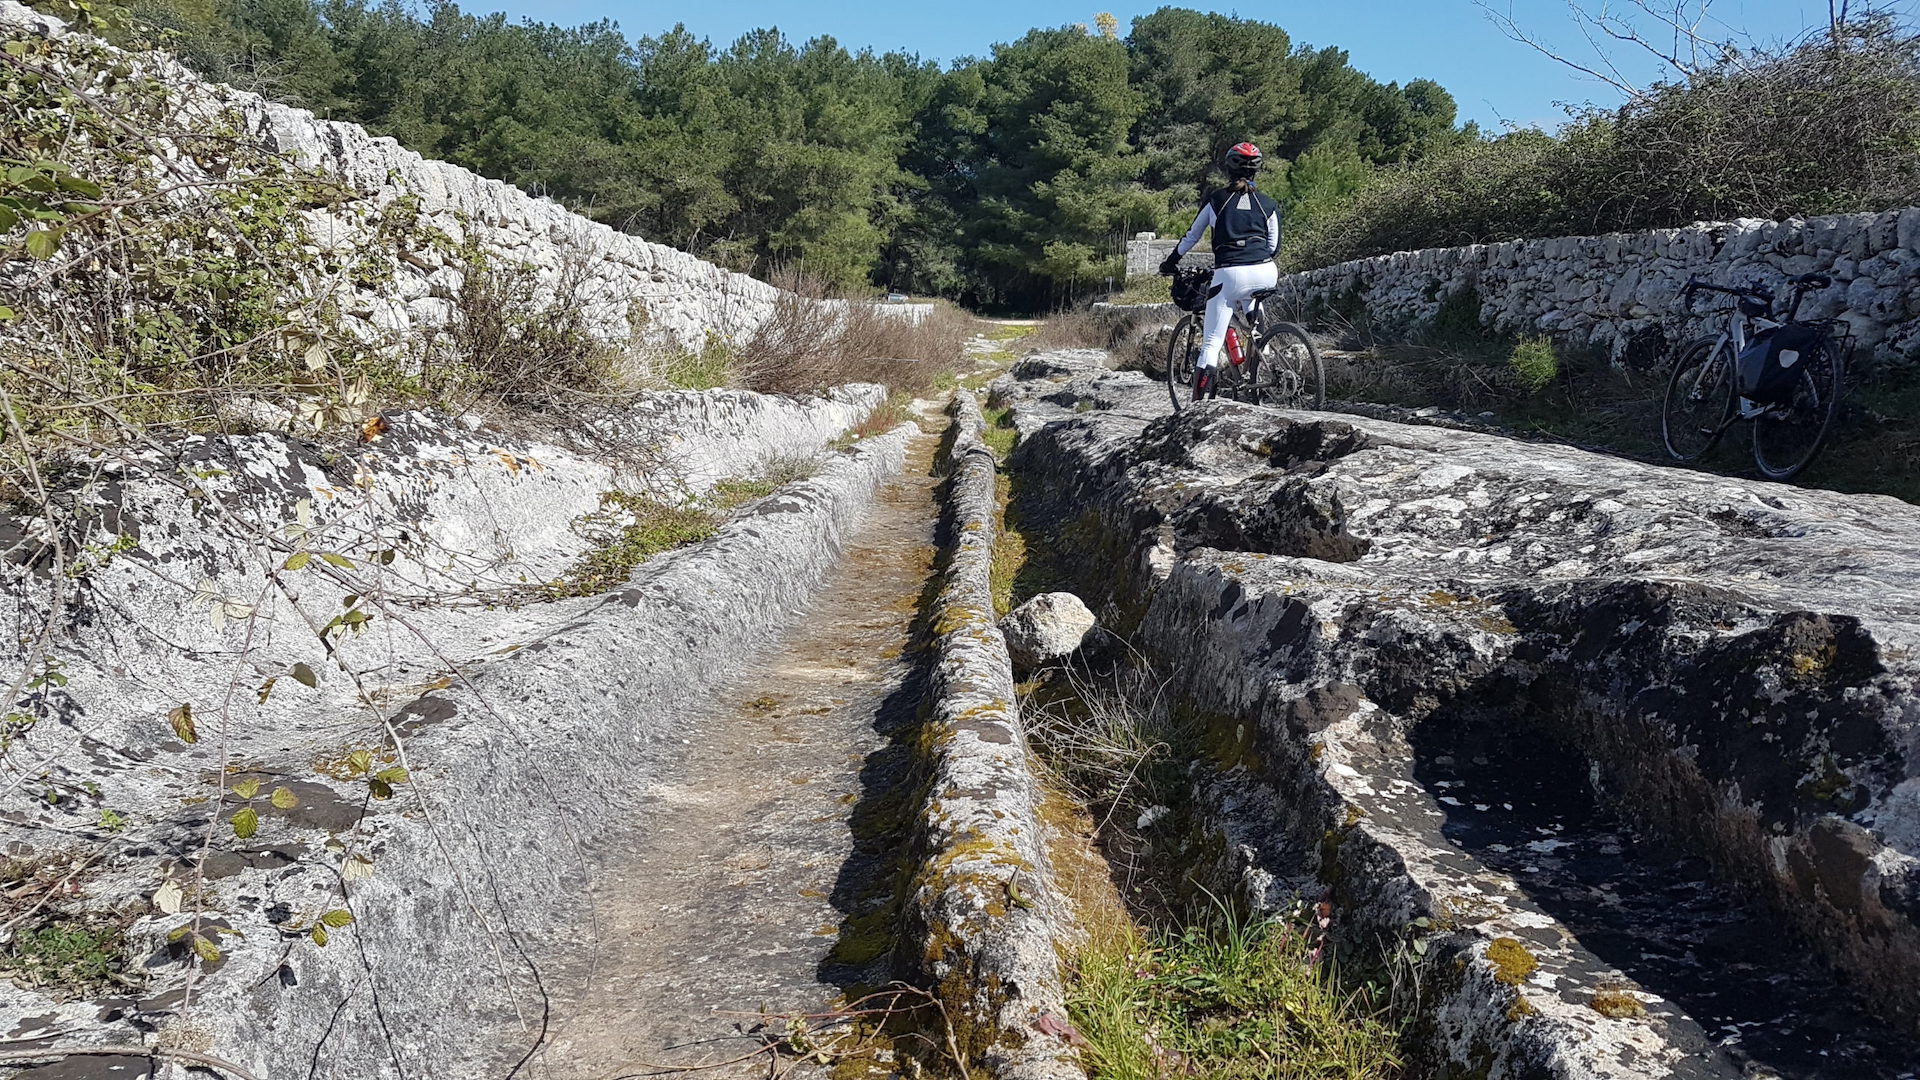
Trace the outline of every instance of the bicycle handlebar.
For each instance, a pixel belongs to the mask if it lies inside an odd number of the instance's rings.
[[[1723,286],[1704,281],[1696,275],[1690,277],[1681,291],[1681,298],[1686,308],[1691,311],[1694,295],[1699,292],[1709,292],[1757,300],[1771,307],[1775,299],[1775,293],[1756,282],[1749,287]],[[1835,282],[1829,274],[1813,272],[1792,276],[1787,282],[1791,289],[1791,300],[1784,318],[1790,321],[1796,317],[1799,307],[1807,292],[1831,287]]]

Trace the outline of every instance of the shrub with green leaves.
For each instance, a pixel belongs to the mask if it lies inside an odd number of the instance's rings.
[[[1739,51],[1677,83],[1659,85],[1616,108],[1587,107],[1555,135],[1532,129],[1443,147],[1418,161],[1374,170],[1344,203],[1295,223],[1285,257],[1292,267],[1317,267],[1395,251],[1531,238],[1677,227],[1694,222],[1883,210],[1920,203],[1920,32],[1883,14],[1869,14],[1819,36],[1780,48]]]

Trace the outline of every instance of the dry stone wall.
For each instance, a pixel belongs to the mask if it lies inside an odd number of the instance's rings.
[[[1549,238],[1395,253],[1289,275],[1280,284],[1306,308],[1364,313],[1376,321],[1411,324],[1434,319],[1447,299],[1471,289],[1482,323],[1510,332],[1547,332],[1575,343],[1605,347],[1617,360],[1656,355],[1661,342],[1683,334],[1709,332],[1709,319],[1679,313],[1675,297],[1691,274],[1722,284],[1762,283],[1778,289],[1788,276],[1817,271],[1833,275],[1835,287],[1809,296],[1802,317],[1840,317],[1850,325],[1860,347],[1854,362],[1882,368],[1920,364],[1920,207],[1876,213],[1843,214],[1784,221],[1745,219],[1629,234]]]
[[[731,341],[748,335],[771,315],[780,290],[764,282],[579,216],[556,203],[442,161],[428,159],[354,124],[333,121],[201,78],[171,63],[155,73],[213,118],[226,111],[262,147],[320,175],[343,182],[359,197],[305,214],[313,245],[328,252],[352,252],[369,271],[332,284],[347,333],[402,350],[451,327],[457,303],[474,251],[496,267],[524,268],[533,276],[531,305],[536,311],[563,299],[581,306],[586,331],[614,345],[640,339],[690,349],[703,347],[710,335]],[[68,33],[63,23],[10,0],[0,0],[0,36],[60,37]],[[432,237],[434,242],[395,241],[394,217],[406,218],[406,237]]]

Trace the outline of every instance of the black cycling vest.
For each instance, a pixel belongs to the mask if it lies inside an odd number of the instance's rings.
[[[1213,208],[1212,243],[1216,266],[1254,265],[1272,260],[1276,253],[1271,246],[1268,231],[1268,218],[1279,212],[1275,201],[1256,191],[1236,193],[1229,188],[1216,191],[1207,198]]]

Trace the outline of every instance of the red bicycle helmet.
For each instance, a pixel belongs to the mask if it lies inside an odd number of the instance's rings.
[[[1251,177],[1258,171],[1263,162],[1263,156],[1258,147],[1249,142],[1241,142],[1230,148],[1225,154],[1224,163],[1229,178]]]

